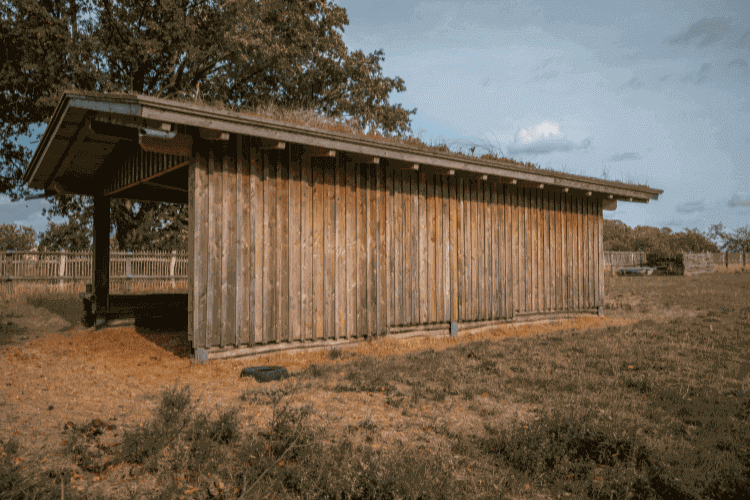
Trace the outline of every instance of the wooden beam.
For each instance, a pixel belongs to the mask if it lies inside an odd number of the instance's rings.
[[[264,150],[284,150],[286,147],[286,142],[282,141],[263,138],[260,139],[261,144],[259,149]]]
[[[94,196],[93,239],[93,260],[92,289],[96,298],[96,328],[105,326],[109,297],[110,259],[109,244],[110,220],[110,197]]]
[[[376,156],[369,155],[365,155],[354,153],[348,153],[346,156],[356,163],[365,164],[380,164],[380,157]]]
[[[200,127],[199,131],[201,139],[208,140],[215,140],[228,141],[231,133],[218,130],[211,129]]]
[[[485,181],[488,179],[488,175],[484,174],[486,175],[482,175],[481,178],[484,182]]]
[[[543,189],[545,185],[542,183],[540,183],[538,187],[539,189]]]
[[[148,152],[159,153],[180,156],[190,156],[192,152],[192,136],[185,134],[176,134],[174,138],[170,139],[143,135],[139,136],[139,143],[142,149]]]
[[[586,196],[590,197],[591,195],[592,197],[592,191],[587,191],[586,194]]]
[[[413,170],[418,171],[420,167],[421,166],[417,163],[413,163],[411,166],[411,167]]]
[[[336,150],[332,149],[325,148],[313,146],[305,146],[304,148],[306,156],[313,157],[330,157],[332,158],[336,156]]]
[[[451,169],[447,171],[448,175],[453,176],[455,175],[455,169]]]
[[[187,193],[188,189],[178,187],[160,183],[152,181],[143,181],[142,184],[150,185],[155,187]]]

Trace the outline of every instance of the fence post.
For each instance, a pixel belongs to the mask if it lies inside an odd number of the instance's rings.
[[[170,268],[171,285],[173,289],[175,286],[174,276],[174,272],[176,264],[176,254],[177,252],[174,248],[171,253]]]
[[[129,250],[125,258],[125,293],[131,293],[132,265],[132,250]]]
[[[728,268],[728,263],[729,259],[728,258],[729,253],[728,251],[724,253],[725,268]]]
[[[62,249],[59,262],[58,273],[60,288],[64,288],[64,277],[66,273],[66,251]]]
[[[7,291],[7,295],[10,299],[14,294],[14,284],[12,280],[13,276],[13,250],[7,250],[4,264],[4,271],[3,275],[2,280]]]

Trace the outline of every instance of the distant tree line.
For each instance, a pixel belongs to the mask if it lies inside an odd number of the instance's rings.
[[[707,234],[695,229],[685,229],[679,233],[667,228],[660,229],[647,226],[630,227],[618,220],[604,220],[603,251],[657,252],[664,253],[742,252],[750,253],[750,226],[741,227],[735,232],[726,231],[722,224],[712,225]],[[0,251],[12,250],[27,251],[38,245],[39,251],[87,251],[91,249],[92,235],[92,215],[89,207],[81,208],[76,216],[63,225],[49,221],[46,229],[38,234],[30,227],[12,224],[0,225]],[[130,233],[125,246],[121,245],[116,237],[112,237],[110,247],[115,250],[150,251],[187,251],[186,235],[187,215],[176,211],[183,208],[175,206],[175,213],[171,216],[178,220],[177,224],[161,225],[157,217],[140,225],[138,229]]]
[[[723,238],[717,234],[702,233],[697,229],[690,229],[686,228],[680,232],[674,232],[668,228],[658,228],[647,226],[639,226],[632,228],[618,220],[605,220],[603,239],[604,251],[656,252],[663,253],[673,253],[677,252],[690,253],[699,253],[708,252],[717,253],[723,250],[716,244],[717,240],[723,242]]]

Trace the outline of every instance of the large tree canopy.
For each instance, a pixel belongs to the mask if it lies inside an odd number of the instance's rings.
[[[389,102],[390,93],[405,91],[403,79],[382,76],[383,52],[349,51],[340,37],[348,20],[344,9],[324,0],[225,0],[6,0],[0,7],[3,65],[0,75],[0,192],[16,199],[28,193],[21,184],[23,170],[32,152],[15,141],[21,136],[30,134],[33,126],[46,122],[63,91],[71,89],[106,92],[132,92],[167,98],[188,97],[240,107],[271,103],[279,106],[310,109],[325,115],[356,120],[362,127],[388,134],[404,134],[410,131],[410,118],[414,111]],[[112,209],[122,208],[129,216],[113,217],[116,231],[134,232],[127,222],[146,224],[149,217],[161,218],[181,209],[115,200]],[[52,213],[65,214],[70,198],[56,198]]]

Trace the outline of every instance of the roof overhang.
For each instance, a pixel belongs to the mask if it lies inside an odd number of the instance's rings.
[[[646,203],[651,199],[657,199],[662,190],[544,170],[530,170],[510,162],[495,161],[430,151],[392,141],[308,127],[210,107],[138,95],[68,92],[63,95],[24,175],[24,180],[31,188],[44,189],[46,193],[101,194],[102,188],[125,160],[154,144],[166,144],[174,154],[190,156],[190,133],[174,136],[178,128],[196,133],[236,134],[342,152],[346,154],[385,159],[408,168],[427,168],[440,172],[451,173],[462,172],[475,176],[500,178],[504,182],[568,192],[582,192],[605,200],[604,209],[615,209],[617,200]],[[152,199],[167,191],[151,187],[150,191],[144,187],[142,196]],[[140,191],[132,191],[121,195],[137,199]],[[173,198],[166,194],[164,201],[181,201],[183,196]],[[165,137],[153,137],[161,132]]]

